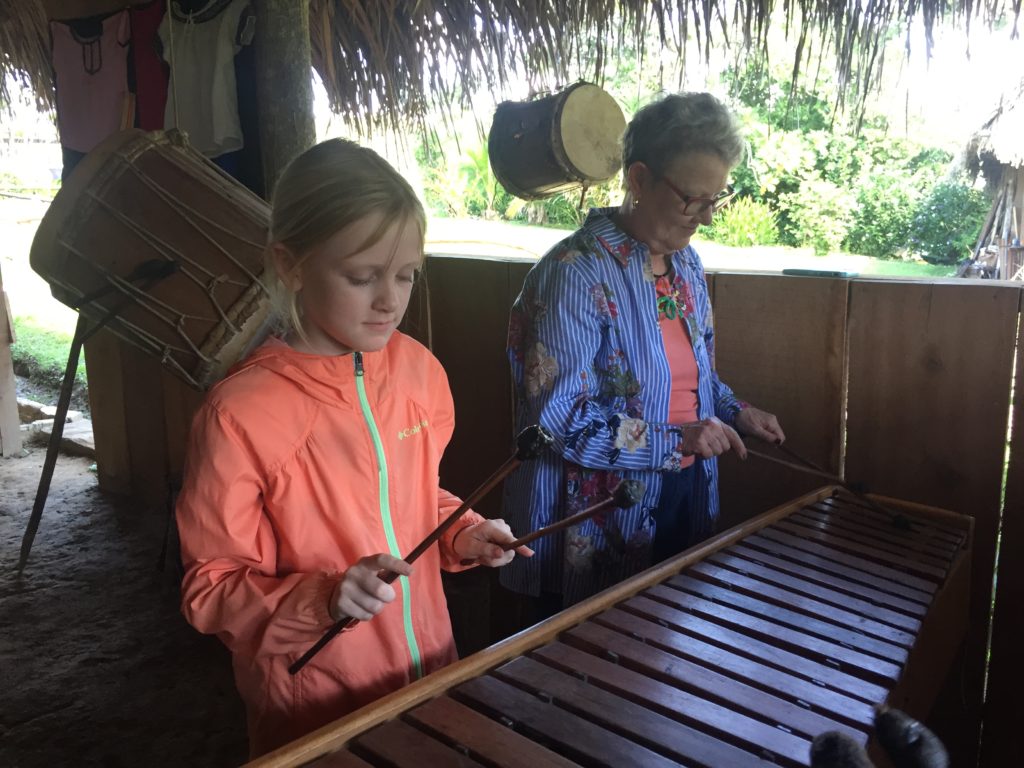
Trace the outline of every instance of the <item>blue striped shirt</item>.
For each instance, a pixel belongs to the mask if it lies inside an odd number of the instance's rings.
[[[623,479],[641,480],[647,485],[642,502],[628,509],[615,510],[536,541],[534,558],[516,558],[499,572],[502,584],[515,591],[536,595],[542,590],[561,593],[567,606],[648,567],[655,524],[652,515],[660,495],[662,472],[679,470],[681,430],[668,423],[671,376],[658,323],[657,297],[647,246],[629,237],[611,221],[615,208],[592,210],[582,228],[552,248],[529,273],[511,312],[508,351],[513,375],[517,430],[538,422],[554,434],[554,451],[523,464],[505,483],[505,518],[518,536],[549,524],[601,501]],[[673,291],[693,305],[681,308],[698,367],[698,416],[702,419],[715,415],[731,425],[741,405],[714,370],[712,313],[702,265],[696,251],[689,246],[670,255],[674,271]],[[717,461],[699,459],[694,508],[713,520],[718,516]]]

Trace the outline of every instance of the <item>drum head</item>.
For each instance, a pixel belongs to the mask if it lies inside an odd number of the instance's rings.
[[[572,89],[566,96],[559,120],[561,144],[567,160],[578,172],[581,177],[597,182],[604,181],[614,176],[621,166],[620,140],[625,128],[625,119],[621,109],[612,97],[597,85],[581,84]]]

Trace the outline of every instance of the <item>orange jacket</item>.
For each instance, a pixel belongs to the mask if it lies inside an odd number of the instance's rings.
[[[398,598],[375,617],[334,639],[294,677],[285,669],[331,626],[327,602],[341,574],[360,558],[382,552],[404,557],[461,502],[438,486],[438,465],[454,429],[454,410],[446,375],[437,360],[417,342],[396,332],[383,351],[361,354],[364,376],[356,377],[358,354],[330,357],[299,353],[277,339],[262,345],[234,373],[212,389],[193,423],[183,488],[176,507],[184,567],[182,613],[200,632],[217,634],[232,651],[236,683],[246,705],[252,755],[264,753],[457,659],[439,571],[460,568],[451,543],[461,528],[484,519],[470,511],[415,563],[412,577],[394,582]],[[378,474],[380,449],[388,471]],[[366,394],[361,402],[359,377]]]

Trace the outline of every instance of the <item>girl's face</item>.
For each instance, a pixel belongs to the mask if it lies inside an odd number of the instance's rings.
[[[298,292],[303,328],[309,343],[296,338],[292,344],[303,351],[326,355],[346,354],[353,351],[372,352],[383,348],[403,317],[408,305],[416,271],[421,265],[423,257],[421,235],[414,219],[400,219],[389,225],[384,234],[375,244],[357,253],[351,253],[375,231],[380,221],[380,214],[372,214],[349,225],[315,248],[287,278],[292,289]]]

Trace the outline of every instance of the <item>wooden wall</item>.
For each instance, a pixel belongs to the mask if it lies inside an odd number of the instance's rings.
[[[1024,698],[1021,694],[1021,687],[1024,682],[1024,657],[1021,653],[1021,644],[1024,639],[1024,399],[1020,389],[1024,383],[1024,323],[1019,321],[1015,375],[1016,389],[1011,414],[1011,435],[999,549],[998,581],[996,585],[991,635],[991,651],[987,692],[983,710],[984,729],[982,738],[980,766],[1024,765],[1024,747],[1021,740],[1020,725],[1024,723]]]
[[[843,414],[845,390],[845,341],[848,281],[825,278],[742,275],[725,273],[713,276],[716,335],[716,363],[722,380],[732,387],[738,397],[777,415],[787,437],[787,445],[806,459],[835,474],[840,474],[843,451]],[[721,459],[722,528],[728,527],[822,485],[824,480],[752,457],[742,463],[732,455]],[[772,454],[770,447],[751,440],[751,446]]]
[[[966,649],[936,713],[936,725],[954,750],[954,765],[974,765],[982,712],[982,680],[997,538],[1001,526],[1002,565],[993,626],[989,705],[985,712],[984,765],[1017,764],[1003,758],[1018,747],[1016,728],[1021,719],[1021,601],[1024,596],[1024,459],[1022,406],[1013,407],[1018,437],[1011,450],[1005,507],[1000,503],[1014,355],[1018,342],[1021,285],[983,281],[898,282],[723,273],[709,277],[716,314],[718,368],[739,397],[778,414],[793,449],[820,465],[878,493],[956,510],[976,519],[971,624]],[[452,492],[466,496],[512,453],[512,396],[504,350],[508,311],[528,270],[526,262],[431,256],[403,329],[430,345],[448,372],[456,404],[457,429],[442,466],[442,483]],[[156,505],[166,491],[166,477],[180,471],[187,425],[200,397],[160,369],[159,363],[102,334],[86,346],[101,484],[130,489]],[[722,471],[723,523],[733,525],[822,483],[817,479],[752,457],[745,462],[727,458]],[[493,573],[482,570],[448,580],[450,606],[466,652],[494,640],[489,623],[481,620],[494,600]],[[477,507],[485,514],[500,515],[500,493],[495,491]]]

